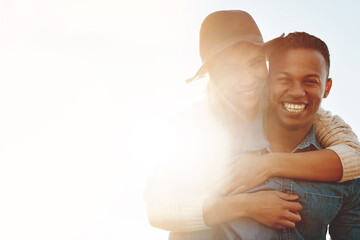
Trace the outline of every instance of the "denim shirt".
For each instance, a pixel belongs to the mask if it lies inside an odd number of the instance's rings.
[[[297,223],[295,229],[288,228],[283,230],[279,230],[265,226],[248,218],[239,219],[222,225],[219,229],[215,239],[260,239],[264,240],[271,239],[292,239],[299,240],[312,239],[316,240],[323,239],[325,240],[328,226],[330,223],[330,233],[333,239],[360,239],[360,180],[349,181],[344,183],[324,183],[273,177],[261,185],[249,191],[249,193],[264,190],[276,190],[287,193],[295,194],[299,195],[299,201],[303,208],[299,213],[302,218],[301,222]],[[252,152],[261,154],[271,152],[270,144],[267,140],[262,127],[262,122],[258,119],[253,123],[255,124],[247,127],[257,129],[256,135],[248,139],[246,148]],[[316,139],[314,126],[312,127],[307,136],[292,152],[303,152],[323,149]]]
[[[315,134],[315,129],[313,125],[307,136],[292,152],[294,153],[297,152],[304,152],[316,150],[322,149],[322,147],[317,140]]]

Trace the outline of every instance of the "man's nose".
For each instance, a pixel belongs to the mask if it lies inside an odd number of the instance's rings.
[[[301,97],[305,96],[305,91],[301,84],[297,83],[292,83],[288,90],[288,92],[289,94],[294,97]]]

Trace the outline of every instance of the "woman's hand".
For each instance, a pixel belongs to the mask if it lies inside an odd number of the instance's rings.
[[[299,202],[294,202],[298,199],[297,195],[288,194],[273,190],[266,190],[253,193],[243,193],[230,196],[212,197],[206,200],[203,209],[203,215],[206,225],[212,226],[230,221],[244,217],[249,217],[260,223],[270,227],[278,229],[291,228],[295,228],[295,223],[300,221],[301,218],[298,212],[302,208]]]
[[[293,195],[280,192],[278,191],[272,190],[270,191],[261,191],[253,193],[248,193],[249,201],[251,203],[248,209],[248,215],[256,221],[263,224],[273,228],[281,229],[290,228],[294,228],[296,222],[300,222],[301,218],[299,212],[302,208],[301,204],[293,201],[298,199],[298,195]]]

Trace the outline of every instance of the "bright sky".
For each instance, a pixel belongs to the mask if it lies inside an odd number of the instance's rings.
[[[202,87],[201,83],[186,85],[183,80],[192,76],[200,65],[200,58],[198,54],[198,33],[202,20],[213,11],[227,9],[241,9],[249,12],[258,24],[265,40],[269,40],[285,32],[306,31],[319,37],[327,43],[331,53],[331,67],[330,74],[333,79],[333,87],[329,97],[322,103],[325,108],[340,116],[351,125],[356,133],[360,135],[360,121],[358,91],[360,87],[360,77],[356,72],[358,68],[360,16],[360,4],[356,1],[309,1],[262,1],[244,0],[240,1],[190,0],[173,1],[159,0],[135,0],[131,1],[105,0],[1,0],[0,5],[0,103],[0,226],[0,239],[167,239],[167,233],[151,228],[147,223],[142,194],[146,179],[154,162],[147,154],[144,124],[152,121],[161,115],[172,113],[196,99]]]

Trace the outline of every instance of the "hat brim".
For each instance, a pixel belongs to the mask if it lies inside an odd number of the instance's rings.
[[[279,43],[279,39],[281,39],[283,38],[285,34],[283,33],[282,35],[278,37],[268,41],[264,43],[262,42],[253,42],[241,39],[236,40],[231,42],[219,49],[213,56],[203,63],[196,73],[192,78],[186,79],[186,83],[192,82],[193,81],[204,77],[207,72],[207,70],[206,68],[208,63],[213,59],[220,53],[226,49],[237,44],[237,43],[244,42],[249,42],[253,44],[263,46],[267,49],[271,49],[275,47]]]

